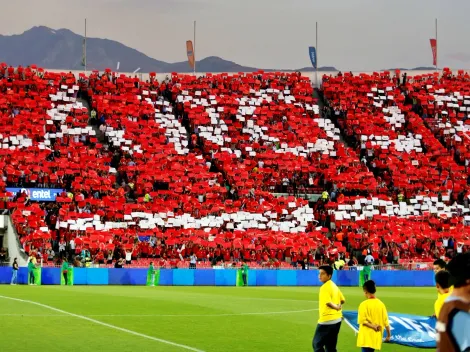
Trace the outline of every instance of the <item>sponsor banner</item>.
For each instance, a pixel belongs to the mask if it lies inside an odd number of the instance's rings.
[[[188,62],[191,68],[194,69],[195,65],[195,55],[192,41],[188,41],[186,42],[186,46],[187,52]]]
[[[57,189],[37,188],[6,188],[6,192],[12,193],[13,197],[18,193],[26,193],[30,200],[35,201],[42,201],[51,202],[55,201],[57,196],[65,190],[61,189]]]
[[[309,47],[309,55],[313,68],[317,69],[317,61],[316,48],[314,47]]]
[[[436,348],[436,332],[435,328],[436,322],[436,318],[432,317],[427,317],[396,313],[388,313],[392,337],[390,343],[419,348]],[[342,313],[346,322],[356,333],[359,331],[359,326],[357,322],[358,317],[358,313],[354,311],[347,311]],[[384,330],[384,340],[386,336],[386,332]]]

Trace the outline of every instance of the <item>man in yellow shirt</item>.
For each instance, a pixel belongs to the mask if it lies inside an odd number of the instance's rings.
[[[438,259],[433,262],[433,270],[436,275],[439,271],[444,271],[446,268],[446,262],[442,259]]]
[[[376,289],[375,281],[369,280],[364,283],[363,287],[364,293],[367,299],[360,304],[358,311],[358,321],[359,329],[357,341],[357,346],[362,348],[362,352],[371,352],[381,349],[384,329],[387,331],[387,337],[385,341],[390,341],[391,333],[387,311],[384,303],[375,297]]]
[[[436,286],[438,293],[438,297],[434,304],[434,308],[435,316],[438,318],[442,307],[444,303],[447,298],[452,292],[450,288],[450,279],[451,277],[449,272],[445,271],[438,271],[435,276]]]
[[[319,269],[319,279],[323,284],[320,289],[319,296],[319,318],[312,344],[314,352],[337,352],[336,347],[342,319],[342,306],[345,302],[345,298],[335,283],[331,280],[333,273],[333,268],[330,266],[321,266]]]
[[[446,262],[442,259],[438,259],[434,261],[433,266],[434,273],[437,275],[438,273],[442,271],[446,271],[446,266],[447,266]],[[449,293],[451,294],[453,290],[453,286],[450,286],[449,289]],[[439,290],[438,291],[438,301],[440,298],[441,294]],[[444,302],[445,298],[441,301]],[[439,315],[435,316],[438,317],[438,316]],[[437,285],[437,280],[436,283]]]

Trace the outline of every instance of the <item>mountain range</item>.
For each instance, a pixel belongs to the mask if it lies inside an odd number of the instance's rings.
[[[18,66],[18,65],[27,66],[33,64],[43,68],[67,70],[82,70],[83,36],[66,29],[55,30],[44,26],[36,26],[21,34],[8,36],[0,35],[0,62],[5,62],[9,65]],[[103,70],[107,68],[116,69],[118,62],[120,62],[119,72],[132,72],[138,68],[143,72],[156,72],[160,73],[177,72],[193,72],[187,61],[170,63],[152,58],[136,50],[114,40],[95,38],[87,38],[87,70]],[[219,57],[211,56],[196,62],[197,72],[252,72],[261,69],[268,71],[314,71],[312,67],[305,67],[294,70],[261,68],[243,66],[231,61],[225,60]],[[317,71],[339,71],[334,67],[320,67]]]

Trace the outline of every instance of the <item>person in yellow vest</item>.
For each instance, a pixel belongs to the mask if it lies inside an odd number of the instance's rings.
[[[324,190],[326,191],[323,191],[321,197],[324,202],[327,202],[329,197],[329,195],[328,191]]]
[[[446,267],[446,262],[442,259],[438,259],[433,262],[433,270],[435,274],[440,271],[445,271]]]
[[[146,193],[144,197],[144,202],[150,202],[151,198],[150,194]]]
[[[444,303],[447,298],[452,292],[450,282],[450,273],[446,271],[442,270],[442,271],[437,272],[435,276],[436,286],[438,293],[438,297],[434,305],[434,313],[436,317],[439,317],[440,312]]]
[[[442,259],[438,259],[433,262],[433,270],[435,274],[436,274],[442,271],[446,271],[446,262]],[[450,286],[449,288],[449,292],[452,293],[453,291],[453,286]],[[440,291],[438,289],[438,300],[441,295]]]
[[[402,192],[400,192],[397,197],[399,203],[400,202],[404,202],[404,196]]]
[[[342,257],[338,258],[334,263],[334,269],[337,270],[342,270],[346,263],[345,262]]]
[[[319,318],[312,344],[314,352],[335,351],[342,320],[342,306],[345,302],[345,298],[336,284],[332,281],[333,269],[331,266],[321,266],[319,269],[319,279],[323,284],[320,289],[319,296]]]
[[[361,347],[363,352],[373,352],[382,348],[383,332],[385,329],[387,332],[386,342],[390,341],[391,337],[391,331],[387,311],[384,303],[376,298],[376,285],[374,281],[370,280],[364,283],[363,287],[364,293],[367,299],[359,305],[358,314],[358,320],[359,330],[357,338],[357,347]]]

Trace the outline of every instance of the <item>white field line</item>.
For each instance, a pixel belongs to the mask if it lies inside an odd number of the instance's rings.
[[[308,309],[306,310],[278,311],[274,312],[254,312],[238,313],[216,314],[194,314],[196,315],[188,314],[189,315],[183,314],[112,314],[92,315],[88,315],[85,317],[218,317],[239,316],[262,315],[272,315],[291,314],[309,312],[316,311],[319,309]],[[21,314],[15,313],[17,314],[0,314],[0,316],[11,316],[34,317],[55,317],[66,316],[70,315],[69,313],[65,314]],[[4,298],[1,295],[0,298]]]
[[[319,303],[318,302],[317,300],[307,300],[295,299],[273,298],[263,298],[259,297],[241,296],[223,296],[235,300],[250,300],[271,301],[275,301],[296,302],[315,303]],[[181,295],[184,296],[190,296],[199,297],[204,296],[217,297],[220,295],[209,294],[189,293],[185,293]]]
[[[84,320],[116,330],[147,339],[150,340],[177,347],[187,350],[197,352],[203,352],[205,351],[196,348],[162,339],[147,335],[113,325],[102,322],[85,316],[79,315],[72,313],[33,301],[14,298],[0,295],[0,298],[25,303],[27,303],[38,306],[69,316]]]

